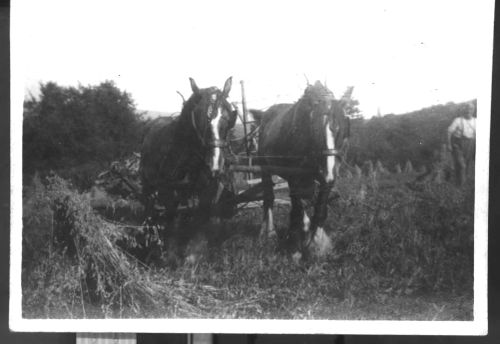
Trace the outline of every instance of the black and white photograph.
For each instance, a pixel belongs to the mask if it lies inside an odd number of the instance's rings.
[[[487,335],[487,280],[489,147],[494,1],[290,0],[62,1],[12,0],[11,5],[11,185],[10,329],[19,332],[108,332],[322,334],[408,334]]]

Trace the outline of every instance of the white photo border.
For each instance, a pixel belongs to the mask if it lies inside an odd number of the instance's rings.
[[[21,300],[22,198],[22,128],[25,72],[24,67],[24,55],[18,40],[18,33],[29,29],[20,25],[26,6],[26,0],[16,0],[11,3],[11,176],[10,306],[9,323],[10,329],[14,331],[39,332],[104,332],[143,333],[161,332],[176,333],[255,333],[282,334],[331,334],[458,335],[486,335],[488,327],[487,294],[488,219],[489,169],[489,144],[491,101],[494,6],[494,0],[474,2],[481,7],[485,22],[473,24],[483,26],[483,35],[477,39],[481,41],[481,52],[484,57],[484,63],[476,67],[482,81],[478,90],[477,107],[477,153],[476,158],[474,244],[474,308],[472,321],[374,321],[304,320],[227,320],[205,319],[90,319],[67,320],[45,319],[26,319],[22,317]]]

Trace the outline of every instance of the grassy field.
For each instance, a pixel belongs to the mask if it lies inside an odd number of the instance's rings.
[[[413,184],[414,174],[383,174],[356,178],[341,178],[336,187],[336,196],[331,202],[326,230],[335,245],[333,251],[325,258],[310,258],[297,264],[293,262],[283,240],[288,222],[288,205],[276,205],[277,238],[259,240],[261,213],[259,208],[244,209],[232,219],[200,229],[183,249],[187,259],[172,258],[176,264],[163,264],[169,255],[154,244],[155,232],[150,232],[132,239],[126,234],[139,228],[123,226],[106,220],[93,211],[88,196],[74,191],[66,182],[56,177],[43,182],[36,180],[25,188],[23,243],[23,316],[27,318],[141,318],[198,317],[208,318],[340,319],[472,320],[473,298],[473,215],[474,193],[472,181],[461,190],[448,183],[429,182]],[[145,248],[157,252],[155,263],[147,266],[133,256]]]

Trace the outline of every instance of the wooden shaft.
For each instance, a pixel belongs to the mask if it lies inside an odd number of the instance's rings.
[[[244,81],[242,80],[240,81],[241,87],[242,100],[243,116],[243,120],[244,138],[244,142],[247,156],[251,155],[250,154],[247,135],[247,111],[245,94],[244,87]]]

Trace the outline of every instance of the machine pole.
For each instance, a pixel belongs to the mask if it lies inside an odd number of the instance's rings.
[[[242,102],[243,114],[243,120],[244,138],[244,142],[246,153],[248,158],[250,157],[250,153],[248,141],[247,132],[247,111],[245,94],[244,85],[244,81],[242,80],[240,81],[241,85]]]

